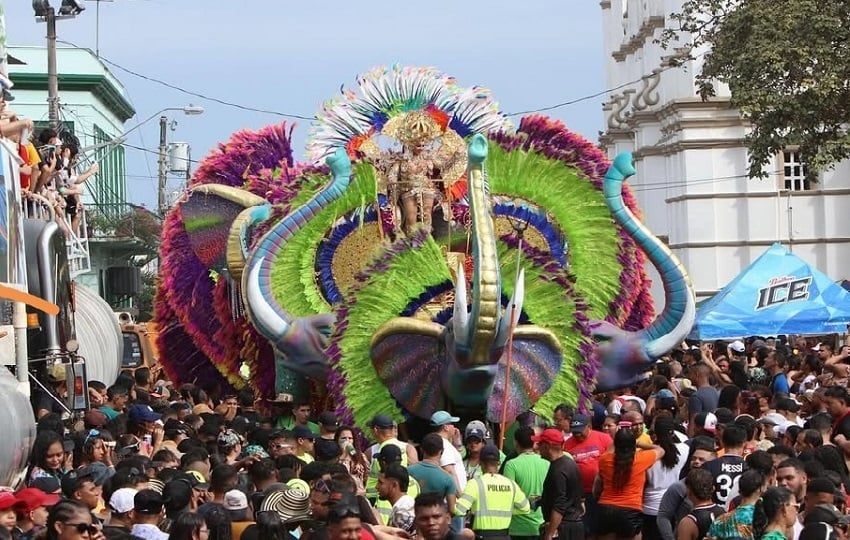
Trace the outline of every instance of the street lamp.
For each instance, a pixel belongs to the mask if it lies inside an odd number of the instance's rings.
[[[50,126],[58,129],[59,121],[59,109],[58,76],[56,56],[56,20],[72,18],[81,13],[86,7],[78,0],[62,0],[58,17],[49,0],[33,0],[32,5],[37,22],[47,22],[47,49],[48,59],[47,63],[48,79],[48,115]]]
[[[160,134],[158,164],[158,211],[160,216],[164,216],[167,210],[166,195],[168,166],[167,165],[167,130],[168,120],[167,116],[163,115],[160,118]],[[177,110],[191,116],[203,114],[204,110],[203,107],[197,106],[191,104],[187,106],[179,108],[171,107],[163,109],[136,126],[127,133],[137,128],[157,115],[167,111]]]

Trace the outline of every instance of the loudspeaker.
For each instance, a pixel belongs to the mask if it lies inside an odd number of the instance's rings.
[[[133,296],[139,293],[142,285],[140,268],[136,267],[109,267],[106,271],[106,291],[107,295],[116,296]]]

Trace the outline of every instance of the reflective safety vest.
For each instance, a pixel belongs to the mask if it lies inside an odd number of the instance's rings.
[[[388,525],[392,510],[392,505],[389,501],[378,499],[375,503],[374,507],[382,525]],[[420,494],[421,489],[417,481],[411,476],[407,492],[408,495],[415,499]]]
[[[377,459],[377,455],[384,446],[388,444],[392,444],[396,446],[400,449],[402,458],[401,465],[406,468],[408,467],[407,447],[407,443],[398,440],[393,438],[382,443],[373,445],[372,450],[371,461],[369,474],[365,485],[366,497],[373,500],[377,499],[377,488],[376,490],[378,476],[380,472],[380,466]]]
[[[530,505],[526,496],[517,484],[503,475],[498,474],[486,473],[469,481],[462,495],[455,504],[455,515],[463,516],[470,512],[474,513],[473,531],[501,530],[508,530],[513,514],[522,515],[530,513]]]

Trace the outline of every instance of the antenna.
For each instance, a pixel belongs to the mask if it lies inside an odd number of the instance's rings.
[[[95,9],[96,17],[96,36],[95,53],[97,58],[99,59],[99,24],[100,4],[103,2],[113,2],[113,0],[86,0],[92,2],[96,2],[96,11]]]

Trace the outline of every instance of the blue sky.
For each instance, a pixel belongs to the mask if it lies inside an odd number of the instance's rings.
[[[120,66],[201,94],[252,107],[312,117],[323,101],[334,96],[341,86],[353,87],[356,75],[380,64],[433,65],[455,77],[464,86],[478,85],[491,88],[504,111],[513,112],[540,108],[599,92],[605,88],[600,6],[596,0],[535,0],[524,2],[502,0],[480,3],[437,0],[421,3],[369,0],[358,2],[305,2],[297,0],[118,0],[100,3],[99,46],[101,55]],[[198,104],[207,110],[202,116],[187,117],[175,112],[178,127],[168,137],[191,143],[193,158],[198,159],[237,129],[259,127],[284,120],[280,116],[240,110],[191,96],[112,68],[112,72],[123,82],[138,115],[127,123],[128,129],[162,108]],[[128,186],[131,201],[155,208],[156,154],[127,148]],[[36,23],[29,0],[4,0],[9,45],[44,45],[45,25]],[[547,113],[563,120],[572,129],[595,141],[602,124],[601,96]],[[95,49],[97,24],[95,1],[84,0],[88,10],[75,19],[57,22],[58,39]],[[135,131],[128,143],[154,151],[158,143],[158,122],[152,121]],[[298,119],[295,134],[296,158],[302,158],[309,122]],[[57,8],[61,0],[50,0]]]

